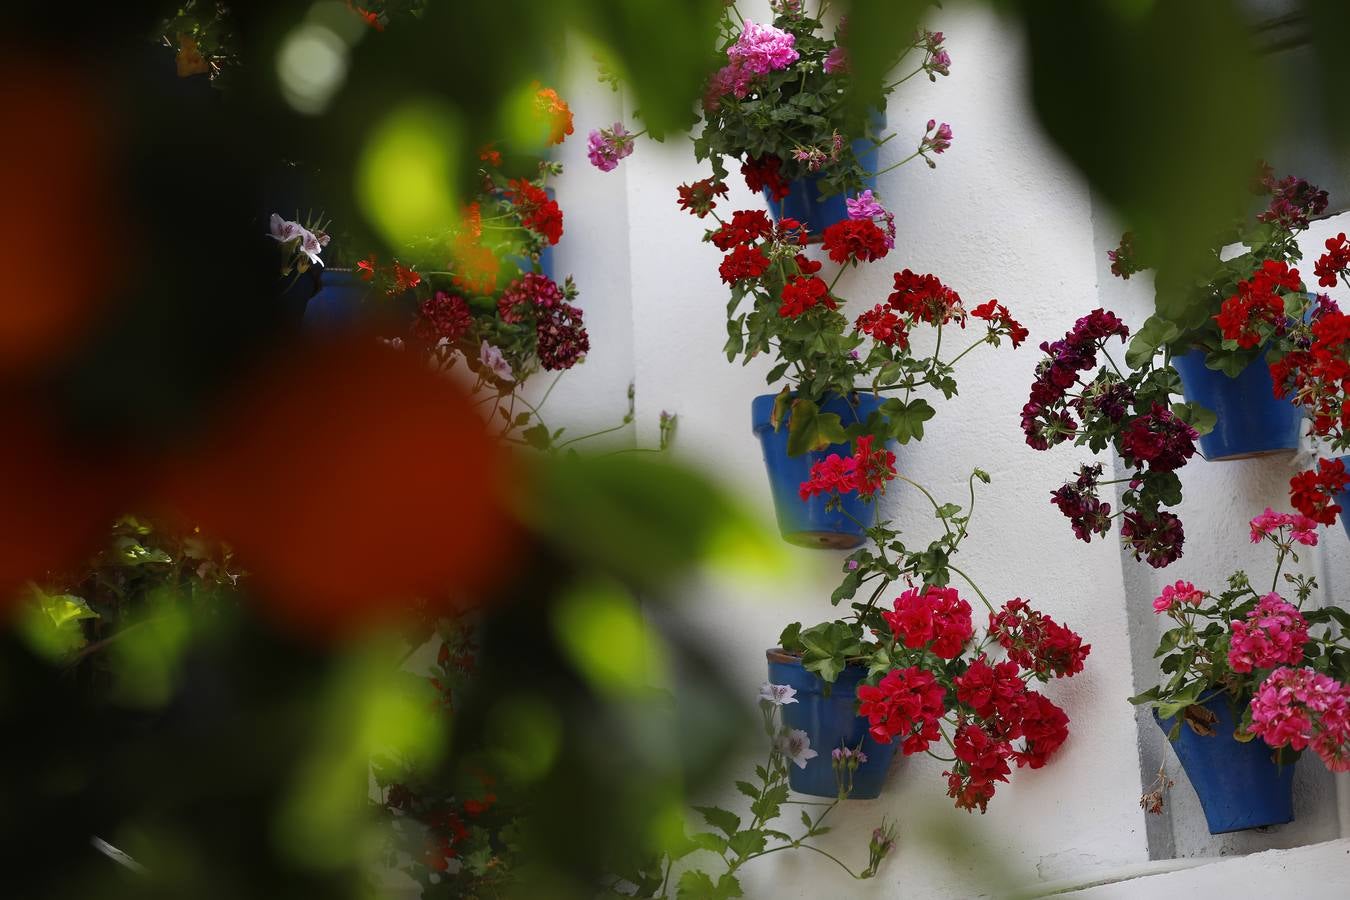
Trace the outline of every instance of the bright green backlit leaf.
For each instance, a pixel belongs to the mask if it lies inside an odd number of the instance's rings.
[[[554,629],[560,645],[573,664],[598,691],[613,695],[627,695],[646,691],[652,684],[664,682],[664,646],[643,619],[635,601],[623,591],[611,585],[591,584],[574,590],[555,607],[553,614]]]
[[[297,777],[275,823],[275,838],[293,858],[315,868],[342,868],[353,859],[371,855],[379,843],[379,830],[370,815],[367,793],[371,758],[381,754],[397,754],[415,768],[434,764],[447,740],[445,716],[436,713],[436,694],[424,679],[398,670],[399,654],[376,640],[351,656],[331,681],[310,752],[299,766]]]
[[[19,622],[19,629],[35,652],[52,659],[58,659],[86,644],[79,622],[84,619],[97,618],[98,614],[92,610],[82,598],[68,594],[47,594],[35,585],[29,585],[30,596]]]
[[[391,243],[402,245],[425,235],[443,233],[453,226],[457,218],[458,200],[454,177],[460,159],[461,141],[457,115],[448,107],[434,100],[405,102],[388,115],[372,130],[358,164],[357,193],[365,213]]]

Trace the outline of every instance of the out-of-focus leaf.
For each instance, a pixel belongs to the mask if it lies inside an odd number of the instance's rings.
[[[671,129],[687,130],[695,123],[690,102],[701,95],[703,81],[719,64],[715,55],[717,23],[724,5],[720,0],[681,0],[677,5],[626,0],[572,0],[563,4],[572,20],[606,47],[611,60],[621,66],[623,76],[633,93],[642,122],[658,140]]]
[[[84,619],[97,618],[98,614],[80,597],[70,594],[48,594],[33,584],[30,588],[31,599],[19,621],[20,630],[30,646],[39,653],[55,660],[83,646],[86,642],[79,622]]]
[[[902,50],[912,44],[916,30],[925,11],[935,4],[930,0],[850,0],[845,5],[849,24],[843,41],[848,52],[855,85],[882,84]],[[880,98],[860,94],[850,99],[860,109],[877,106]]]
[[[1198,273],[1216,233],[1244,208],[1250,176],[1269,136],[1278,132],[1279,106],[1266,64],[1257,55],[1240,6],[1235,0],[1196,0],[1184,3],[1144,2],[1046,4],[1022,0],[1017,4],[1027,27],[1034,104],[1045,129],[1139,237],[1141,257],[1157,261],[1161,284],[1185,285],[1185,273]]]
[[[742,562],[775,561],[776,545],[769,544],[760,526],[703,476],[667,461],[622,454],[599,458],[555,458],[541,461],[533,491],[522,492],[518,510],[523,519],[573,553],[578,564],[612,572],[635,586],[654,585],[706,556],[717,562],[730,562],[724,554],[734,546]]]
[[[1350,120],[1344,115],[1344,98],[1339,86],[1350,83],[1350,55],[1345,52],[1350,43],[1350,18],[1343,0],[1302,0],[1302,9],[1308,20],[1308,30],[1317,62],[1319,97],[1323,107],[1321,121],[1330,131],[1343,151],[1350,143]]]

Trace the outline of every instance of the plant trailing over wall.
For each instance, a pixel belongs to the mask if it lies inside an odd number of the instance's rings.
[[[1243,741],[1259,738],[1278,751],[1287,748],[1284,762],[1292,762],[1303,749],[1311,748],[1333,772],[1350,770],[1350,614],[1335,606],[1308,608],[1317,584],[1315,578],[1283,572],[1283,581],[1294,595],[1292,603],[1279,593],[1285,560],[1298,561],[1297,547],[1317,545],[1316,521],[1300,514],[1284,514],[1268,509],[1251,521],[1251,541],[1275,547],[1275,569],[1267,591],[1260,590],[1244,572],[1234,572],[1222,592],[1211,593],[1183,580],[1167,586],[1153,603],[1156,612],[1169,618],[1174,626],[1163,633],[1157,652],[1164,681],[1130,700],[1156,709],[1160,719],[1177,717],[1170,736],[1175,740],[1184,724],[1200,735],[1213,734],[1214,715],[1201,704],[1220,696],[1243,709],[1236,738]]]
[[[1046,682],[1080,673],[1091,648],[1074,632],[1017,597],[996,608],[970,577],[951,562],[968,533],[975,504],[975,480],[989,483],[989,475],[977,469],[969,476],[969,506],[938,502],[929,491],[894,470],[892,453],[871,450],[864,437],[859,453],[847,459],[832,455],[816,465],[802,493],[828,493],[837,504],[840,494],[855,491],[875,499],[893,478],[910,485],[925,496],[944,532],[923,547],[909,547],[889,521],[866,528],[873,547],[857,550],[845,559],[843,580],[830,599],[834,605],[851,600],[853,615],[805,628],[793,622],[779,638],[784,650],[800,654],[804,668],[832,684],[850,662],[867,666],[869,676],[857,689],[858,713],[868,719],[870,737],[884,745],[899,740],[903,754],[926,753],[947,763],[948,793],[958,808],[985,811],[998,783],[1008,781],[1012,765],[1042,768],[1068,737],[1069,718],[1054,702],[1029,686],[1032,681]],[[966,582],[986,608],[989,621],[978,638],[970,604],[952,585],[953,575]],[[897,581],[905,587],[888,610],[880,602]],[[871,590],[866,600],[854,599],[864,590]]]

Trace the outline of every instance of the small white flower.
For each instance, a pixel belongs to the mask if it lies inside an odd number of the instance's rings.
[[[278,214],[273,213],[270,218],[269,227],[270,236],[281,243],[286,243],[301,237],[308,232],[299,223],[282,219]]]
[[[767,701],[776,706],[799,702],[795,699],[796,690],[788,685],[777,685],[766,681],[761,685],[759,696],[761,700]]]
[[[300,235],[301,241],[299,246],[300,250],[309,260],[311,264],[323,265],[319,255],[324,247],[318,236],[300,226]]]
[[[778,739],[777,749],[781,752],[800,768],[805,769],[807,761],[819,755],[810,746],[809,736],[805,731],[798,729],[794,729]]]
[[[501,380],[508,381],[514,380],[514,375],[511,367],[504,357],[500,349],[490,344],[486,341],[482,341],[480,349],[480,363]]]

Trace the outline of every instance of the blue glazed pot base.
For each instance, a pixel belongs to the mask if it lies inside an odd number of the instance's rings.
[[[1216,413],[1217,421],[1213,431],[1200,437],[1198,442],[1201,453],[1206,461],[1230,461],[1290,452],[1297,449],[1304,419],[1302,410],[1287,399],[1275,398],[1273,384],[1264,355],[1255,360],[1234,379],[1205,365],[1205,350],[1196,349],[1173,358],[1172,362],[1181,379],[1185,398]]]
[[[1276,764],[1272,749],[1258,738],[1243,744],[1233,736],[1241,711],[1234,712],[1226,696],[1220,695],[1200,705],[1216,716],[1211,737],[1198,734],[1183,722],[1178,738],[1172,745],[1202,805],[1210,834],[1219,834],[1287,823],[1293,820],[1293,763]],[[1176,719],[1158,719],[1155,711],[1155,719],[1166,735]]]
[[[881,745],[870,736],[866,719],[856,714],[856,687],[866,676],[866,668],[859,665],[848,665],[832,685],[829,696],[824,695],[825,684],[819,676],[803,668],[800,658],[777,649],[766,651],[770,683],[789,685],[796,690],[796,702],[781,707],[782,722],[789,728],[805,731],[817,756],[807,761],[804,768],[789,763],[789,787],[795,792],[834,799],[839,793],[831,756],[833,750],[840,747],[861,748],[868,758],[853,774],[853,788],[849,799],[874,799],[880,795],[897,748],[897,741]]]
[[[752,400],[752,427],[761,444],[762,453],[769,479],[779,531],[785,541],[798,546],[823,549],[851,549],[862,545],[867,538],[859,522],[872,523],[876,514],[875,502],[866,503],[854,494],[842,496],[839,509],[827,510],[827,498],[821,495],[802,501],[799,491],[800,484],[809,479],[811,466],[833,453],[848,457],[853,452],[849,444],[838,444],[793,457],[787,455],[788,426],[785,420],[776,431],[770,422],[776,394],[764,394]],[[855,406],[844,397],[832,396],[820,404],[821,412],[838,414],[845,427],[856,422],[864,422],[884,401],[875,394],[857,394]]]

